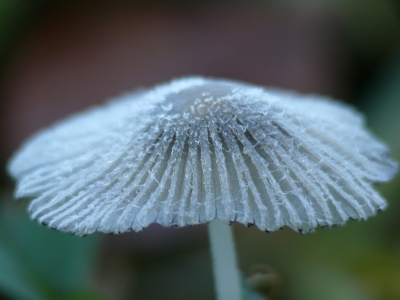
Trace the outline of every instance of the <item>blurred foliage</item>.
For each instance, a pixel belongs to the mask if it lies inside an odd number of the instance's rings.
[[[338,11],[345,24],[344,24],[349,40],[357,53],[363,59],[377,58],[374,56],[381,56],[387,54],[388,48],[393,46],[393,42],[398,38],[400,28],[399,7],[396,6],[396,0],[336,0],[334,1],[328,0],[322,1],[309,1],[312,2],[324,2],[330,5]]]
[[[15,47],[19,40],[19,36],[23,35],[25,30],[29,23],[31,17],[35,10],[34,9],[42,0],[31,1],[29,0],[1,0],[0,3],[0,70],[8,61],[6,57],[10,56],[13,47]]]
[[[367,89],[363,92],[362,99],[362,110],[366,113],[369,127],[384,141],[389,144],[389,145],[397,159],[400,159],[400,135],[399,131],[400,125],[400,120],[399,116],[400,112],[400,39],[397,48],[391,54],[377,73]]]
[[[0,291],[14,299],[44,299],[100,299],[97,295],[92,297],[89,288],[91,278],[96,262],[96,254],[100,241],[99,234],[84,238],[56,232],[41,226],[27,217],[25,210],[20,205],[12,204],[10,197],[5,201],[1,201],[0,214]]]

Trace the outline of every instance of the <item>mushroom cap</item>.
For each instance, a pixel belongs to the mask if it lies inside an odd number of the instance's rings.
[[[387,202],[372,188],[372,183],[388,181],[397,171],[396,163],[390,159],[387,148],[368,133],[363,126],[363,119],[352,107],[317,96],[304,96],[289,92],[264,88],[233,81],[198,77],[177,79],[144,92],[127,94],[107,104],[76,115],[36,134],[14,155],[9,164],[9,172],[17,181],[16,198],[33,198],[29,210],[33,218],[58,230],[84,235],[97,231],[116,233],[132,230],[138,231],[153,223],[178,227],[209,222],[216,218],[228,223],[236,221],[247,225],[252,224],[265,231],[274,231],[286,225],[297,231],[310,232],[318,226],[331,226],[344,223],[349,219],[366,219],[385,207]]]

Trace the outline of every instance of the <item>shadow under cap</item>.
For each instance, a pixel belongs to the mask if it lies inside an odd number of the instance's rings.
[[[395,163],[389,158],[387,149],[364,129],[362,119],[355,110],[342,104],[316,96],[302,96],[294,93],[263,88],[227,80],[190,77],[176,80],[139,94],[128,94],[109,104],[72,117],[38,134],[27,142],[14,156],[9,165],[9,172],[19,181],[16,193],[19,197],[34,197],[30,207],[32,217],[57,229],[83,235],[97,231],[116,233],[132,230],[138,231],[155,222],[165,226],[183,226],[210,222],[216,218],[226,223],[236,221],[246,224],[255,224],[260,230],[273,231],[286,225],[303,233],[312,231],[318,226],[328,227],[343,223],[349,219],[366,219],[385,207],[387,202],[371,187],[373,182],[389,180],[397,171]]]

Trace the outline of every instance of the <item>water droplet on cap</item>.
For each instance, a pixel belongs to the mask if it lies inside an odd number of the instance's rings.
[[[167,104],[166,105],[164,104],[161,105],[162,109],[167,112],[171,111],[173,107],[173,104],[171,103]]]

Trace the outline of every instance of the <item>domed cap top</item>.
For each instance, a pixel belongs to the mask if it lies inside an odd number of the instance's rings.
[[[222,105],[234,100],[240,99],[237,94],[240,92],[250,94],[261,90],[260,89],[232,81],[211,79],[205,79],[197,81],[193,81],[193,84],[189,85],[184,88],[178,89],[174,91],[165,91],[162,87],[160,93],[164,93],[164,100],[160,106],[158,106],[158,111],[168,112],[170,115],[179,114],[189,114],[193,116],[204,117],[211,114]]]

